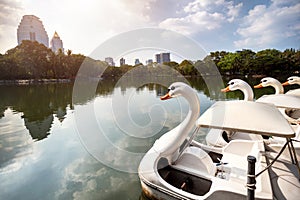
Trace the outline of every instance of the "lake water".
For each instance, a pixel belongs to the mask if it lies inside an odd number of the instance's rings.
[[[34,85],[0,85],[0,199],[10,200],[15,199],[31,200],[40,199],[98,199],[103,200],[146,199],[142,195],[137,170],[138,163],[142,156],[162,134],[179,124],[185,116],[188,110],[188,104],[181,98],[163,101],[158,98],[167,92],[167,88],[159,84],[148,84],[136,86],[126,79],[125,83],[119,83],[115,81],[100,81],[93,95],[74,98],[74,91],[73,83],[69,83]],[[202,79],[190,79],[190,83],[196,90],[201,102],[201,112],[203,112],[216,100],[224,99],[224,95],[219,92],[220,86],[210,90]],[[242,99],[241,93],[233,92],[225,96],[230,99]],[[88,84],[80,90],[85,91],[89,90]],[[199,135],[198,140],[203,139],[205,135]],[[263,94],[269,90],[261,90]]]

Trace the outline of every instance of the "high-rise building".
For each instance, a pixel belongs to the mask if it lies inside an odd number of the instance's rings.
[[[148,59],[147,61],[146,59],[146,65],[154,63],[153,62],[153,60],[152,59]]]
[[[115,66],[115,64],[112,57],[106,57],[105,60],[106,63],[107,61],[108,65],[113,66]]]
[[[53,52],[56,53],[57,53],[59,49],[63,50],[61,51],[64,52],[63,43],[56,31],[55,31],[54,35],[51,40],[50,42],[50,46]]]
[[[46,31],[41,20],[37,17],[33,15],[24,15],[18,27],[17,32],[18,45],[20,45],[21,44],[23,40],[27,40],[36,41],[43,44],[47,47],[49,47],[49,39]]]
[[[168,62],[170,62],[170,53],[163,53],[159,54],[161,55],[161,63]]]
[[[125,60],[126,59],[122,58],[120,60],[120,66],[125,65]]]
[[[156,54],[155,56],[156,60],[157,63],[161,63],[161,59],[160,54]]]
[[[155,57],[156,58],[156,62],[161,64],[165,62],[170,62],[170,53],[159,53],[161,54],[156,54]]]
[[[141,63],[139,59],[137,59],[139,58],[135,59],[135,65],[137,65]]]

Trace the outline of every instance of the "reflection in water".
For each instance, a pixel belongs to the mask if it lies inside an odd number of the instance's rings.
[[[74,114],[80,109],[84,109],[92,104],[96,109],[94,114],[98,122],[97,126],[89,126],[90,115],[82,116],[86,122],[82,124],[87,135],[93,131],[98,131],[100,124],[107,133],[107,139],[120,149],[130,152],[145,153],[159,136],[177,125],[182,119],[187,110],[185,102],[180,100],[173,100],[166,103],[159,100],[159,96],[165,94],[167,90],[165,86],[154,84],[150,82],[136,87],[136,80],[129,77],[120,84],[113,80],[99,82],[94,94],[81,99],[77,98],[75,103],[72,99],[73,84],[52,84],[19,86],[13,85],[5,86],[0,84],[0,189],[0,199],[28,199],[32,200],[39,199],[98,199],[102,200],[119,199],[133,199],[148,200],[141,195],[141,188],[137,174],[119,172],[101,163],[90,155],[84,147],[76,129]],[[208,88],[202,79],[189,79],[190,84],[198,90],[198,94],[201,101],[201,112],[205,111],[215,100],[224,99],[224,94],[220,93],[220,86],[213,88]],[[112,155],[107,148],[105,154],[112,162],[125,164],[140,163],[116,152]],[[156,115],[162,115],[160,106],[163,106],[170,115],[163,123],[157,120]],[[118,112],[127,100],[130,113]],[[226,93],[228,98],[235,99],[241,98],[237,92]],[[142,131],[135,131],[133,127],[129,125],[129,116]],[[80,86],[85,91],[89,89],[90,83],[86,82]],[[98,146],[106,147],[106,141],[96,140]],[[111,107],[113,98],[116,105],[120,104],[120,107],[116,106],[114,111]],[[160,129],[156,135],[150,135]],[[199,135],[200,139],[206,135]],[[266,90],[259,90],[263,93]]]
[[[16,170],[21,167],[18,163],[18,159],[22,159],[24,157],[30,156],[33,150],[32,141],[29,136],[24,129],[24,123],[21,119],[21,113],[17,113],[11,110],[12,109],[8,109],[3,113],[3,117],[0,121],[0,173],[8,172],[6,170]],[[6,168],[10,165],[10,169]]]
[[[14,85],[5,86],[1,85],[0,88],[0,92],[1,96],[0,101],[0,106],[1,110],[0,117],[3,115],[7,107],[10,107],[17,112],[23,113],[22,117],[24,120],[26,128],[28,129],[32,139],[37,140],[41,140],[45,138],[49,135],[50,128],[52,123],[54,119],[53,114],[62,122],[65,117],[67,108],[72,108],[72,84],[47,84],[45,85],[12,86]]]
[[[100,164],[95,160],[89,157],[85,157],[80,159],[76,160],[68,165],[64,170],[64,174],[61,180],[62,181],[60,190],[56,194],[56,199],[99,199],[103,200],[120,199],[137,199],[137,194],[139,194],[141,190],[139,186],[139,180],[136,174],[131,174],[119,172],[112,169],[104,166]]]

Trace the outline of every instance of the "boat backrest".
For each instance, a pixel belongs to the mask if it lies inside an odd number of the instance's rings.
[[[263,141],[263,137],[262,136],[258,134],[253,134],[240,132],[236,132],[234,133],[230,136],[231,140],[237,140],[235,139],[246,140],[262,141]]]
[[[222,162],[225,162],[237,168],[244,169],[246,170],[248,165],[247,158],[248,155],[251,155],[257,158],[257,160],[260,155],[260,151],[263,150],[263,142],[261,141],[241,140],[232,140],[228,145],[224,147],[223,153]]]
[[[227,140],[226,142],[226,136],[228,141],[227,131],[226,133],[224,130],[218,129],[212,129],[214,128],[210,129],[206,136],[206,142],[209,146],[222,147],[226,146],[228,142]]]
[[[175,165],[172,165],[172,167],[179,169],[183,171],[191,173],[195,175],[210,175],[214,176],[214,175],[216,171],[216,167],[211,158],[205,151],[200,148],[191,146],[186,148],[178,160],[177,160]]]

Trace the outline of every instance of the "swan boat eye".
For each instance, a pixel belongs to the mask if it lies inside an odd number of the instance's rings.
[[[168,93],[170,90],[174,90],[176,88],[173,86],[170,88],[168,88]]]

